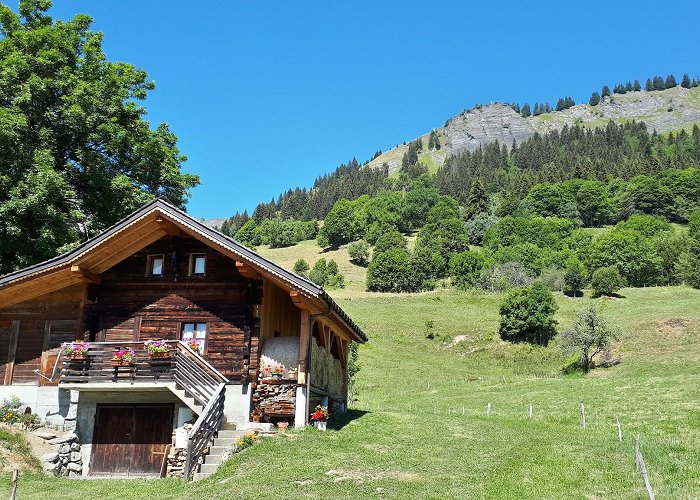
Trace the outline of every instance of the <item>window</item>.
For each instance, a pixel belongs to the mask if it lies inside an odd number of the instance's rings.
[[[204,275],[206,270],[206,254],[190,254],[189,273],[191,275]]]
[[[207,335],[207,323],[184,323],[182,326],[182,330],[181,339],[186,342],[191,342],[196,343],[199,347],[199,352],[203,353],[206,347]]]
[[[164,257],[163,253],[158,255],[148,255],[147,260],[147,269],[146,274],[152,276],[162,276],[164,269]]]

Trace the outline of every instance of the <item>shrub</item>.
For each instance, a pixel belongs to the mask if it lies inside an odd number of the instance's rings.
[[[597,297],[604,295],[613,295],[623,287],[626,285],[625,279],[621,276],[617,266],[609,266],[596,269],[593,273],[591,279],[591,284],[594,296]]]
[[[353,207],[351,202],[345,199],[340,199],[334,205],[330,212],[326,215],[323,225],[318,234],[318,242],[320,246],[336,248],[353,240]]]
[[[28,407],[23,410],[21,401],[18,397],[14,396],[9,399],[4,399],[0,407],[0,422],[7,424],[13,424],[17,423],[22,424],[25,428],[29,428],[39,424],[38,415],[32,414]]]
[[[310,268],[309,264],[303,259],[298,259],[294,264],[293,268],[293,272],[300,275],[305,276],[306,276]]]
[[[610,326],[604,318],[598,314],[594,307],[577,312],[577,320],[571,327],[563,332],[561,336],[564,343],[564,349],[568,348],[580,350],[580,355],[577,365],[587,373],[593,366],[593,358],[598,354],[609,348],[613,341],[618,340],[618,335],[617,330]]]
[[[611,231],[598,237],[592,245],[589,256],[589,269],[596,269],[602,267],[616,266],[619,272],[631,286],[640,286],[656,284],[662,280],[663,274],[661,260],[656,253],[650,239],[645,238],[639,231],[615,228]]]
[[[492,291],[504,291],[516,287],[527,285],[533,282],[533,278],[528,274],[527,270],[523,264],[519,262],[507,262],[489,267],[482,270],[477,281],[477,286],[485,290]]]
[[[550,266],[542,271],[540,275],[537,279],[537,281],[543,284],[551,291],[563,291],[565,286],[564,278],[565,276],[565,271],[556,267]]]
[[[314,267],[308,274],[309,279],[320,286],[326,286],[332,288],[344,288],[345,284],[343,275],[338,270],[337,264],[334,260],[326,261],[323,257],[314,264]]]
[[[390,292],[406,292],[419,291],[421,284],[412,267],[410,254],[405,249],[397,248],[393,248],[374,257],[367,270],[367,287],[368,291]]]
[[[466,251],[452,255],[449,265],[450,270],[449,272],[454,284],[461,287],[468,288],[475,286],[483,265],[483,256],[478,252]]]
[[[672,227],[668,221],[664,218],[651,215],[646,215],[634,214],[624,221],[619,222],[616,224],[616,228],[637,231],[647,238],[651,238],[659,233],[666,231],[671,231]]]
[[[500,307],[501,319],[499,333],[503,340],[518,342],[522,341],[545,345],[556,335],[556,322],[554,315],[558,307],[552,294],[542,283],[536,283],[532,285],[512,290],[506,297]]]
[[[369,262],[370,252],[370,248],[368,243],[364,240],[360,240],[354,242],[349,245],[348,250],[351,262],[355,264],[363,267],[367,266]]]
[[[675,264],[674,269],[675,276],[678,281],[693,287],[696,288],[700,288],[700,259],[697,254],[688,251],[681,254]]]

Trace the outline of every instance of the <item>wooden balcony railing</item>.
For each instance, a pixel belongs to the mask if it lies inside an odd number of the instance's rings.
[[[94,342],[89,344],[88,354],[82,359],[68,356],[61,350],[63,361],[60,383],[80,384],[85,383],[109,383],[128,384],[136,386],[140,383],[154,383],[175,384],[186,391],[203,408],[189,433],[185,469],[185,479],[191,478],[207,452],[214,436],[219,429],[223,418],[225,385],[229,380],[186,344],[180,341],[167,341],[169,348],[168,357],[152,357],[145,348],[143,342]],[[115,352],[124,348],[130,348],[135,352],[133,363],[128,365],[114,366],[111,360]]]

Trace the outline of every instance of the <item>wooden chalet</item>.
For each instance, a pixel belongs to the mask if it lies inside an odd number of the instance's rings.
[[[286,421],[298,427],[306,425],[316,404],[327,401],[335,411],[344,409],[347,398],[347,366],[349,342],[365,342],[367,337],[320,286],[288,271],[205,225],[160,198],[147,204],[105,232],[61,256],[0,278],[0,397],[17,396],[42,418],[75,432],[81,445],[83,474],[157,474],[161,469],[164,452],[177,428],[187,430],[183,453],[186,457],[183,476],[192,477],[220,429],[250,426],[250,414],[256,407],[263,412],[263,422]],[[86,356],[68,356],[64,348],[76,339],[83,339],[88,343]],[[168,352],[155,357],[144,347],[147,340],[163,340]],[[130,364],[112,361],[116,352],[134,352]],[[269,377],[270,365],[282,365],[282,376]],[[314,373],[317,358],[327,363]]]

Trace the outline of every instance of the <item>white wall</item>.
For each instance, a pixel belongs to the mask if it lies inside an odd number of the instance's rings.
[[[251,389],[249,384],[230,384],[226,386],[224,404],[224,413],[225,423],[230,423],[241,424],[248,423],[250,419],[251,403]]]

